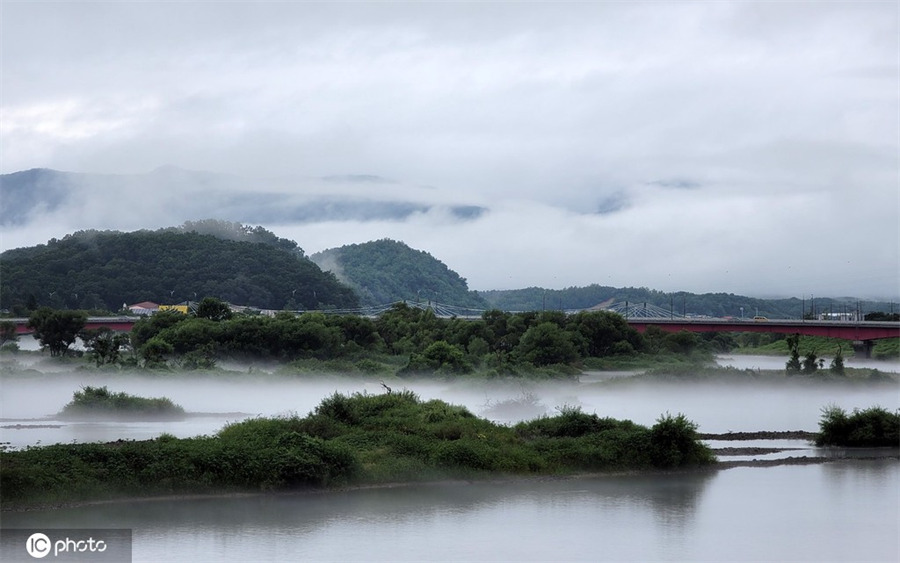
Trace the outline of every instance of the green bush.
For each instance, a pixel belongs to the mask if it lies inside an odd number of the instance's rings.
[[[900,411],[892,413],[881,407],[874,407],[864,410],[855,409],[850,416],[842,409],[834,405],[824,407],[820,423],[820,431],[816,439],[816,444],[820,446],[827,445],[851,447],[900,447]]]
[[[559,415],[552,417],[543,416],[534,420],[520,423],[516,425],[516,431],[524,437],[546,437],[550,438],[569,437],[578,437],[616,427],[620,422],[609,418],[601,419],[595,414],[585,414],[577,407],[565,406],[559,409]]]
[[[178,418],[184,416],[184,409],[166,397],[156,398],[146,398],[130,395],[123,392],[115,393],[108,390],[106,386],[100,387],[87,386],[74,393],[73,400],[64,407],[59,416],[63,418],[77,418],[112,415],[135,417],[171,417]]]
[[[451,441],[444,441],[439,447],[434,460],[438,465],[458,468],[480,470],[492,469],[494,454],[487,445],[476,439],[459,439]]]
[[[656,424],[651,428],[650,435],[651,458],[655,467],[672,468],[687,465],[706,463],[712,460],[713,455],[710,449],[697,440],[697,425],[686,418],[682,413],[673,417],[667,413],[658,419]]]

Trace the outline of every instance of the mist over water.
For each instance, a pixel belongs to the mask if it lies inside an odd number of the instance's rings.
[[[154,438],[165,432],[181,438],[213,434],[230,422],[258,416],[308,415],[323,399],[334,393],[385,393],[381,379],[318,375],[289,376],[266,373],[258,366],[248,371],[235,371],[220,375],[190,375],[185,373],[153,375],[69,371],[4,375],[0,382],[0,442],[14,448],[37,444],[103,441]],[[562,407],[578,407],[587,412],[651,426],[661,415],[682,413],[698,424],[700,432],[805,430],[816,431],[823,406],[836,405],[847,410],[880,406],[891,410],[900,408],[900,384],[766,384],[755,381],[625,383],[619,380],[606,381],[588,374],[579,381],[543,381],[495,382],[479,380],[435,381],[393,379],[386,382],[395,391],[410,389],[424,400],[438,399],[468,407],[476,415],[509,424],[557,413]],[[101,420],[93,421],[62,421],[54,416],[71,400],[74,392],[89,384],[144,397],[167,397],[190,413],[184,420],[150,421]],[[722,361],[746,369],[768,369],[773,360],[784,364],[781,358],[739,356]],[[890,372],[895,364],[879,363],[881,371]]]

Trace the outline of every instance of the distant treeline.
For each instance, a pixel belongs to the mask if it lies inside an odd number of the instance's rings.
[[[493,307],[509,311],[548,310],[580,310],[606,304],[628,302],[632,305],[648,304],[658,307],[675,315],[700,315],[719,318],[726,317],[752,317],[758,315],[774,318],[787,319],[812,318],[822,314],[858,313],[868,320],[888,320],[900,318],[898,313],[891,314],[893,309],[900,309],[897,303],[878,301],[862,301],[850,298],[841,299],[824,297],[809,298],[763,299],[725,293],[696,294],[687,292],[665,292],[644,288],[617,288],[593,284],[585,287],[574,287],[558,290],[535,287],[513,290],[482,291],[478,293]],[[870,319],[867,315],[873,313],[877,316]]]
[[[565,311],[598,309],[615,302],[652,305],[670,313],[716,317],[765,316],[771,318],[814,317],[823,313],[864,315],[871,320],[899,318],[894,303],[826,298],[761,299],[725,293],[696,294],[684,292],[669,293],[643,288],[618,288],[595,285],[554,290],[535,287],[502,291],[470,291],[465,279],[427,252],[413,249],[402,242],[384,239],[327,250],[308,258],[296,242],[279,237],[261,227],[251,227],[225,221],[203,220],[172,228],[126,233],[111,231],[80,231],[35,247],[13,249],[0,254],[4,274],[0,279],[0,306],[6,314],[24,317],[41,307],[119,312],[123,306],[145,301],[168,305],[214,297],[236,305],[273,310],[330,310],[414,300],[476,310],[531,311]]]

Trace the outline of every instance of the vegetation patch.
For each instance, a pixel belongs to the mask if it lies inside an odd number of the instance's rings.
[[[873,407],[863,410],[856,409],[850,414],[836,406],[832,405],[824,408],[820,423],[820,432],[816,439],[817,446],[872,447],[900,447],[900,411],[892,412],[880,407]]]
[[[184,417],[185,413],[184,409],[166,397],[154,398],[147,398],[135,396],[122,392],[110,392],[106,386],[100,387],[87,386],[74,393],[72,401],[65,406],[58,416],[65,419],[105,418],[109,416],[144,419],[153,419],[166,418],[179,419]]]
[[[286,490],[301,488],[515,475],[528,476],[615,470],[668,469],[713,463],[715,459],[710,449],[697,440],[696,426],[682,416],[663,416],[652,428],[581,412],[578,408],[565,408],[556,416],[546,416],[510,427],[476,417],[468,409],[438,400],[423,401],[410,391],[379,394],[335,394],[324,399],[309,415],[251,419],[228,425],[215,435],[185,439],[165,435],[151,441],[33,447],[22,451],[0,452],[0,499],[4,507],[115,497],[232,491]]]

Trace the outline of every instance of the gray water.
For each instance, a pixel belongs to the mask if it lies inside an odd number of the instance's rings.
[[[717,358],[717,364],[724,367],[729,366],[741,369],[781,370],[785,368],[786,358],[781,356],[747,355],[722,355]],[[900,373],[900,361],[894,360],[880,360],[853,356],[845,359],[845,367],[849,368],[870,369],[876,369],[885,373]],[[826,370],[833,359],[833,356],[823,355],[825,363]]]
[[[134,529],[134,561],[724,561],[898,561],[900,463],[894,460],[872,461],[842,461],[818,465],[742,468],[705,473],[627,476],[485,484],[452,484],[325,493],[129,503],[3,515],[3,526],[17,528],[90,527],[124,527]]]

